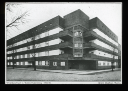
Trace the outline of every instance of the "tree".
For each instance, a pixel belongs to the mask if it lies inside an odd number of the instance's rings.
[[[8,14],[9,16],[14,13],[15,10],[13,10],[21,6],[20,5],[20,4],[11,3],[7,3],[6,6],[6,28],[13,27],[19,28],[17,27],[21,24],[25,24],[26,22],[26,16],[28,16],[28,11],[23,12],[19,15],[16,15],[16,14],[12,17],[11,17],[10,21],[8,18]],[[18,10],[17,10],[18,13],[22,11]]]

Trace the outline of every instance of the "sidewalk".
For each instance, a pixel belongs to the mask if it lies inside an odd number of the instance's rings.
[[[58,73],[68,74],[72,74],[85,75],[90,75],[102,73],[108,72],[112,72],[112,69],[100,70],[52,70],[42,69],[38,69],[35,71],[45,72]],[[29,70],[33,71],[33,68],[16,68],[14,69],[25,70]],[[114,71],[116,71],[120,70],[120,68],[115,68]]]
[[[102,73],[107,72],[112,72],[112,69],[102,70],[51,70],[41,69],[37,69],[37,71],[46,72],[60,73],[68,74],[72,74],[85,75],[89,75]],[[113,70],[116,71],[120,70],[121,69],[117,68],[115,69]]]

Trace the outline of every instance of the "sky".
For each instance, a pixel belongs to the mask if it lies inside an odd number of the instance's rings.
[[[95,17],[98,17],[106,26],[118,36],[118,40],[119,44],[122,44],[122,3],[117,3],[113,2],[109,3],[105,2],[107,3],[102,2],[104,3],[80,2],[71,2],[73,3],[63,2],[53,3],[52,1],[51,3],[45,2],[46,3],[42,2],[38,3],[32,2],[34,3],[30,2],[32,3],[20,3],[20,5],[15,8],[16,7],[13,7],[13,11],[12,13],[8,13],[6,10],[6,16],[5,23],[9,23],[14,16],[17,16],[22,13],[26,11],[28,11],[28,16],[25,17],[26,22],[27,20],[26,24],[23,24],[19,25],[18,29],[14,27],[8,29],[9,32],[6,32],[6,38],[7,40],[17,35],[30,29],[34,27],[59,15],[60,16],[62,17],[78,9],[82,10],[85,14],[89,16],[90,20],[91,19]]]

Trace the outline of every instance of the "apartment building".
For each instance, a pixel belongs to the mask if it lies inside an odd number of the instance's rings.
[[[34,69],[38,68],[47,69],[78,69],[82,70],[97,69],[110,69],[112,64],[116,66],[114,67],[119,67],[120,63],[121,63],[119,59],[121,58],[121,48],[119,48],[118,39],[118,37],[103,23],[100,19],[96,17],[92,19],[89,19],[89,15],[88,17],[84,12],[79,9],[75,11],[68,14],[63,17],[57,16],[37,26],[36,26],[29,30],[8,40],[7,41],[7,67],[34,67]]]

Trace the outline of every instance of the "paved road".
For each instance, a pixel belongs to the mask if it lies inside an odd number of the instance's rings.
[[[121,71],[107,72],[99,74],[88,75],[72,74],[66,74],[58,72],[59,73],[45,71],[37,70],[38,71],[33,71],[33,69],[7,69],[6,79],[9,81],[120,81],[121,79]]]

